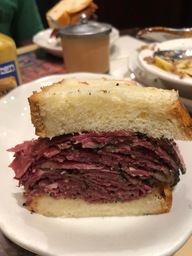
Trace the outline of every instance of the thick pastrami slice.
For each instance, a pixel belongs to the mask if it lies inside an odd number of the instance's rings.
[[[15,158],[10,166],[15,172],[15,178],[19,180],[19,185],[25,188],[25,195],[27,203],[31,203],[32,197],[46,193],[55,198],[82,198],[89,202],[104,202],[127,201],[139,198],[153,191],[159,182],[163,182],[167,183],[172,187],[176,185],[179,180],[180,172],[184,173],[185,169],[174,140],[148,138],[145,134],[131,132],[117,131],[115,132],[104,132],[98,133],[90,132],[86,132],[79,134],[69,134],[56,137],[52,139],[44,138],[40,138],[36,140],[27,141],[12,148],[9,151],[14,153]]]

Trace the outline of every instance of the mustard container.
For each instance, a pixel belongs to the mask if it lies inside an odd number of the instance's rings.
[[[5,35],[0,33],[0,97],[1,97],[6,94],[11,90],[18,86],[22,83],[21,80],[20,70],[19,67],[16,50],[16,46],[14,40],[11,38]]]

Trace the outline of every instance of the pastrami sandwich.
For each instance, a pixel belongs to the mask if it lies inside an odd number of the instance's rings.
[[[86,14],[87,18],[90,19],[93,17],[95,12],[98,7],[92,0],[59,0],[57,4],[52,7],[46,14],[46,18],[49,26],[51,28],[56,29],[59,27],[55,25],[58,24],[63,27],[71,25],[80,22],[82,14]]]
[[[48,216],[78,217],[101,216],[114,216],[160,214],[171,211],[173,189],[180,180],[180,175],[185,173],[185,167],[177,145],[174,140],[192,140],[192,121],[187,111],[179,100],[178,93],[173,90],[165,90],[154,88],[143,88],[130,81],[104,80],[82,80],[68,79],[43,88],[41,92],[34,92],[29,100],[32,122],[35,126],[37,138],[17,145],[8,151],[14,152],[14,160],[10,165],[15,173],[15,178],[19,181],[19,185],[24,187],[25,206],[31,211]]]

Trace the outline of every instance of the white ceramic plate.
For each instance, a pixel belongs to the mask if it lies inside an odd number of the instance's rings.
[[[131,54],[129,55],[128,60],[128,72],[130,77],[131,77],[145,86],[151,86],[166,89],[174,89],[178,90],[180,94],[180,98],[190,113],[192,113],[192,98],[191,87],[187,86],[187,90],[183,90],[183,87],[178,84],[171,82],[163,80],[162,78],[155,74],[149,72],[144,69],[141,65],[139,61],[139,57],[140,51],[138,50],[133,50]],[[191,78],[191,82],[192,84],[192,80]],[[188,91],[189,88],[189,93]]]
[[[140,38],[148,40],[152,42],[162,42],[164,41],[177,39],[182,38],[181,34],[177,31],[180,29],[171,28],[167,27],[156,26],[154,27],[147,27],[143,29],[139,30],[137,34],[138,38]]]
[[[60,43],[60,39],[55,37],[51,38],[50,36],[52,32],[52,29],[50,28],[47,29],[37,33],[33,38],[33,42],[40,47],[45,49],[46,50],[50,53],[56,56],[62,57],[62,48]],[[113,27],[111,32],[110,35],[110,45],[113,45],[115,41],[119,38],[119,30]]]
[[[151,56],[152,58],[154,51],[161,50],[168,50],[173,49],[171,50],[178,49],[192,49],[192,39],[174,39],[176,40],[172,40],[161,43],[155,45],[154,49],[148,49],[141,51],[139,55],[138,56],[138,60],[144,70],[162,79],[162,80],[170,82],[175,84],[175,86],[180,87],[180,90],[191,90],[192,88],[192,78],[182,78],[182,79],[177,75],[166,71],[154,65],[148,64],[146,60],[145,61],[145,57]]]
[[[50,218],[28,212],[22,205],[22,189],[17,187],[17,181],[13,179],[13,172],[8,166],[14,157],[5,150],[25,140],[34,138],[34,129],[30,120],[29,107],[27,99],[34,90],[38,90],[41,86],[50,84],[58,81],[64,78],[74,77],[85,79],[101,78],[105,75],[86,74],[58,75],[48,77],[23,85],[12,91],[6,96],[0,100],[0,114],[1,118],[0,135],[0,152],[1,156],[0,169],[0,200],[1,204],[0,217],[0,226],[5,235],[17,244],[42,256],[110,256],[166,256],[171,255],[182,246],[192,233],[192,188],[191,183],[192,177],[192,173],[190,169],[192,162],[191,154],[192,150],[192,143],[179,143],[180,148],[185,160],[188,171],[181,179],[174,191],[173,207],[170,213],[156,216],[124,217],[80,218],[82,219],[71,218],[67,219],[63,218]]]

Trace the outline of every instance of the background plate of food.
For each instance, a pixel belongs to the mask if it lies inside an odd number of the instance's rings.
[[[161,43],[151,45],[145,49],[141,51],[138,55],[138,61],[140,65],[144,70],[150,74],[154,75],[162,80],[165,87],[169,89],[174,89],[179,90],[181,96],[192,100],[191,92],[192,82],[192,59],[188,60],[177,60],[173,62],[169,62],[164,60],[160,58],[153,57],[154,52],[160,50],[179,50],[192,49],[192,39],[174,39],[176,40],[171,40]]]

